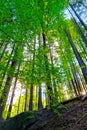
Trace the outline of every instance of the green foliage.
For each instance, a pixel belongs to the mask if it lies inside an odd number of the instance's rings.
[[[65,28],[68,28],[71,34],[74,43],[84,61],[86,56],[87,52],[86,48],[81,39],[75,26],[71,20],[67,19],[64,18],[64,12],[65,10],[68,6],[68,0],[33,0],[17,0],[11,1],[5,0],[1,0],[0,5],[0,20],[1,24],[0,29],[0,43],[4,43],[0,51],[0,57],[3,54],[0,64],[0,92],[3,92],[2,91],[5,86],[6,79],[7,77],[11,78],[11,82],[13,86],[12,80],[16,77],[16,73],[18,65],[20,64],[20,69],[18,73],[18,77],[17,79],[21,84],[23,89],[24,88],[28,88],[29,90],[32,83],[34,87],[34,96],[33,100],[34,108],[32,109],[36,110],[37,108],[38,100],[37,91],[37,87],[42,84],[45,83],[45,87],[46,95],[42,102],[43,102],[44,106],[46,106],[47,99],[46,98],[48,95],[52,97],[52,102],[53,107],[57,107],[61,109],[63,109],[61,105],[57,106],[57,102],[60,102],[67,98],[67,95],[69,98],[72,94],[69,87],[68,83],[72,80],[72,72],[73,66],[72,68],[72,63],[76,62],[76,73],[80,72],[80,68],[75,60],[75,56],[72,50],[64,31]],[[25,97],[25,93],[21,98],[19,113],[23,111],[24,111]],[[16,114],[18,105],[18,100],[13,107],[11,116],[14,116]],[[4,116],[6,119],[7,109],[7,105],[4,112]],[[4,55],[3,53],[3,49],[5,45],[7,43],[7,47],[4,53]],[[15,66],[11,67],[11,62],[15,62]],[[48,87],[49,85],[53,92],[49,90],[47,90],[47,85]],[[45,46],[44,48],[44,44],[43,33],[45,36]],[[55,108],[54,111],[59,114],[57,110]],[[11,53],[12,48],[13,49],[13,53],[11,55]],[[30,98],[29,96],[31,95],[28,95],[28,102]],[[65,93],[65,89],[67,90],[66,95]],[[54,95],[56,95],[56,101]],[[14,44],[14,49],[13,47]],[[4,77],[2,76],[5,75]],[[56,93],[55,91],[56,88]]]

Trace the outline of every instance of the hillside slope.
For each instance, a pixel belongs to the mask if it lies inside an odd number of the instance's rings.
[[[63,106],[58,109],[58,110],[55,108],[56,113],[51,110],[45,109],[47,108],[38,111],[28,112],[24,112],[8,120],[0,122],[0,130],[87,130],[87,100],[83,101],[79,100],[79,98],[75,98],[75,99],[64,102],[63,101],[64,108]],[[56,112],[60,112],[61,114],[61,116],[58,116],[58,113]]]

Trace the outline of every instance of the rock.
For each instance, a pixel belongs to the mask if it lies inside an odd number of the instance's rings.
[[[26,130],[30,127],[35,123],[38,121],[34,118],[30,119],[28,118],[24,121],[23,125],[22,130]]]
[[[27,121],[29,121],[34,118],[34,112],[24,112],[20,114],[5,121],[1,123],[0,124],[0,130],[22,130],[22,129],[24,125],[25,122],[25,125]],[[32,121],[31,122],[32,124]],[[34,122],[34,121],[33,120],[33,122]],[[30,124],[30,123],[29,122],[29,124]]]

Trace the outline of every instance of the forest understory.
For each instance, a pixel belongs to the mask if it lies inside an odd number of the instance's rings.
[[[0,3],[0,130],[87,130],[87,73],[87,0],[11,0],[1,0]]]
[[[87,130],[87,114],[86,109],[87,111],[87,100],[86,98],[83,102],[81,96],[76,98],[75,98],[71,100],[66,101],[62,103],[62,110],[61,108],[57,109],[55,108],[59,113],[55,112],[51,111],[53,110],[47,110],[49,109],[45,108],[41,110],[33,112],[24,112],[16,116],[5,121],[0,121],[0,130]],[[60,115],[58,114],[60,113]]]

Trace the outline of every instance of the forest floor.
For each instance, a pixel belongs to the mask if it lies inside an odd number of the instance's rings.
[[[82,99],[81,101],[82,97],[79,97],[63,102],[61,106],[57,108],[53,109],[56,111],[54,112],[45,108],[41,110],[37,111],[32,111],[24,112],[14,117],[2,122],[0,122],[0,130],[87,130],[87,100],[86,98],[83,102]],[[61,114],[59,117],[59,113],[61,113]],[[64,108],[63,106],[64,104]]]
[[[50,111],[44,109],[42,112],[42,118],[40,115],[40,119],[37,119],[39,120],[32,125],[32,126],[27,129],[28,130],[87,130],[87,100],[83,101],[79,100],[73,100],[67,103],[65,103],[65,107],[66,105],[67,109],[58,110],[61,112],[62,116],[58,116],[55,114],[54,114]],[[39,112],[38,112],[39,114],[41,113]]]

